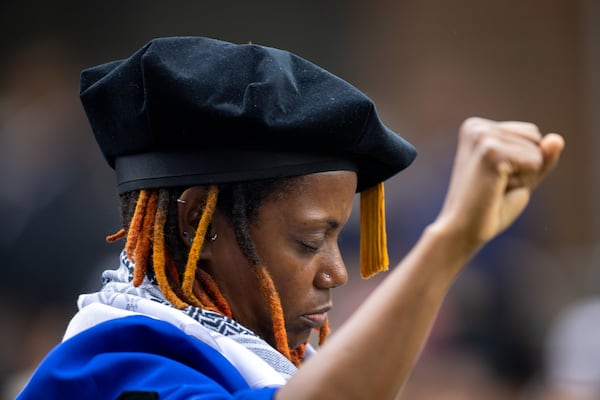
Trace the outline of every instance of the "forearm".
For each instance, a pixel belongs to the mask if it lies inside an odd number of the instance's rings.
[[[518,122],[497,122],[474,118],[466,121],[462,126],[454,171],[445,203],[435,224],[428,227],[415,247],[345,324],[318,353],[307,362],[278,394],[277,399],[391,399],[397,396],[407,379],[428,335],[441,304],[457,274],[479,248],[512,223],[526,206],[532,189],[541,181],[556,164],[564,144],[562,137],[554,134],[542,136],[535,125]]]
[[[363,399],[367,398],[388,399],[395,398],[407,379],[425,341],[441,304],[456,275],[478,248],[474,245],[457,243],[447,231],[432,225],[425,232],[417,244],[404,260],[392,271],[390,275],[343,326],[334,334],[324,347],[301,368],[294,377],[278,394],[277,399],[310,399],[314,398],[341,399]]]

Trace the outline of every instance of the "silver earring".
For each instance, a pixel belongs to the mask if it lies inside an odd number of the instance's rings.
[[[213,242],[217,239],[218,235],[219,234],[215,234],[211,236],[210,235],[209,239],[212,243]]]
[[[186,201],[179,198],[176,199],[177,203],[184,204],[186,203]]]

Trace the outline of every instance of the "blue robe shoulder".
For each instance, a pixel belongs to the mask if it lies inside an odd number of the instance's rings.
[[[52,350],[38,367],[17,400],[42,399],[139,399],[209,399],[213,400],[222,399],[272,399],[277,388],[251,389],[237,370],[225,357],[208,345],[190,336],[168,323],[144,316],[130,316],[104,322],[65,341]]]

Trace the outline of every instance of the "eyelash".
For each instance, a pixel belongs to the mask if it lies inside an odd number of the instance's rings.
[[[304,250],[308,252],[313,254],[318,252],[319,251],[319,247],[315,247],[305,242],[301,241],[299,241],[300,244]]]

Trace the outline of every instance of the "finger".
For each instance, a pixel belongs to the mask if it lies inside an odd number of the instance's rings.
[[[565,146],[564,138],[560,135],[555,133],[551,133],[546,135],[545,135],[540,143],[540,147],[544,158],[544,164],[543,168],[542,175],[543,176],[547,175],[556,165]]]
[[[527,187],[521,187],[505,192],[504,199],[504,206],[501,210],[500,221],[500,231],[504,230],[507,227],[518,217],[528,204],[531,194],[531,190]]]
[[[541,153],[542,160],[538,171],[533,170],[529,173],[513,174],[509,179],[508,189],[510,189],[521,186],[528,186],[532,188],[536,187],[540,182],[557,164],[561,153],[565,145],[564,140],[559,134],[549,134],[544,136],[540,142],[538,151]]]
[[[531,141],[518,136],[506,137],[506,135],[488,135],[480,140],[479,149],[488,164],[498,167],[504,163],[510,166],[510,175],[529,173],[538,173],[543,166],[544,160],[540,147]]]
[[[531,141],[537,144],[542,139],[542,135],[539,129],[535,124],[527,122],[515,121],[503,121],[497,123],[497,127],[506,134],[507,133],[521,137]]]
[[[483,141],[490,137],[496,137],[502,141],[511,142],[518,146],[525,146],[529,143],[538,146],[542,136],[537,126],[531,123],[516,121],[508,121],[498,122],[481,118],[474,117],[466,120],[463,124],[461,131],[462,136],[466,139],[465,141],[470,142],[472,147],[477,147]]]
[[[539,143],[542,137],[542,135],[537,125],[529,122],[515,121],[497,121],[476,117],[467,118],[463,123],[462,130],[474,132],[488,131],[501,131],[505,134],[516,135],[520,136],[535,143]]]

